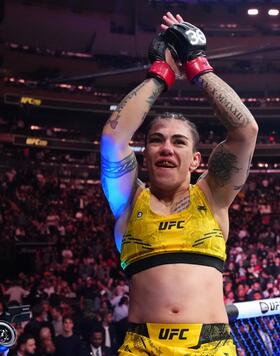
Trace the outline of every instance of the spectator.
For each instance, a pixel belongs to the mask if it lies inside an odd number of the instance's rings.
[[[118,322],[123,319],[127,318],[128,314],[128,310],[129,298],[127,294],[126,294],[122,296],[118,304],[114,307],[113,314],[113,321]]]
[[[82,350],[81,355],[82,356],[113,356],[117,354],[113,352],[111,348],[104,345],[104,331],[102,327],[102,326],[98,327],[95,327],[90,333],[89,342],[85,344]]]
[[[24,332],[30,334],[34,336],[36,340],[36,344],[38,344],[39,338],[39,334],[40,330],[43,326],[47,326],[52,327],[50,323],[45,321],[45,311],[42,305],[43,304],[35,304],[32,308],[32,316],[31,320],[27,323],[24,329]]]
[[[36,349],[36,342],[34,337],[32,336],[34,335],[24,333],[18,338],[17,345],[15,353],[11,354],[11,356],[28,356],[35,355]],[[10,352],[9,355],[10,356]]]
[[[28,291],[21,287],[20,282],[16,280],[12,284],[9,288],[5,290],[5,294],[8,298],[8,302],[15,301],[19,304],[22,304],[23,298],[27,296],[28,295]]]
[[[56,349],[55,356],[60,356],[64,355],[71,356],[78,356],[81,350],[81,342],[80,338],[76,335],[75,335],[73,331],[74,325],[73,319],[70,317],[64,317],[63,320],[63,334],[56,337],[55,340],[55,347]]]
[[[269,328],[268,322],[266,320],[262,319],[257,330],[257,332],[260,338],[263,345],[261,348],[259,345],[259,349],[261,349],[265,348],[265,351],[266,349],[268,355],[271,356],[275,355],[274,351],[273,350],[273,343],[270,336],[268,332]],[[270,331],[271,333],[271,330]]]
[[[41,356],[54,356],[55,354],[55,347],[52,333],[49,327],[43,326],[40,330],[39,335],[38,354]]]
[[[52,306],[50,310],[51,315],[52,319],[51,323],[52,323],[55,332],[55,336],[62,335],[63,333],[63,322],[62,309],[58,306]]]
[[[107,347],[112,349],[112,351],[116,353],[119,346],[117,338],[117,332],[116,325],[113,321],[113,315],[111,311],[107,311],[109,312],[106,312],[103,318],[102,324],[104,331],[104,345]]]

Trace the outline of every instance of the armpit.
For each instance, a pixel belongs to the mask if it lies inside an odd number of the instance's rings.
[[[229,182],[233,175],[239,173],[241,169],[238,165],[238,160],[237,156],[225,148],[223,144],[220,144],[212,154],[209,160],[208,167],[208,171],[210,175],[214,180],[217,185],[221,187],[225,186]]]

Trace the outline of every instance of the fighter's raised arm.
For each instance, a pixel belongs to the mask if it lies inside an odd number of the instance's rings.
[[[227,128],[227,135],[226,139],[215,147],[210,156],[208,163],[208,171],[201,180],[201,184],[203,184],[203,178],[208,185],[217,204],[222,207],[228,207],[244,184],[248,176],[251,162],[256,143],[258,130],[258,126],[252,115],[232,88],[230,87],[222,80],[213,73],[208,73],[197,79],[198,84],[202,86],[204,92],[215,111],[221,122]]]
[[[135,155],[129,145],[130,140],[135,132],[140,126],[154,103],[163,90],[168,88],[174,83],[176,67],[171,55],[162,36],[158,35],[153,41],[149,49],[149,57],[152,63],[147,75],[147,79],[129,93],[120,103],[107,122],[103,129],[101,140],[101,158],[102,164],[101,175],[102,187],[110,205],[112,211],[116,219],[120,217],[130,203],[137,188],[137,163]]]
[[[166,30],[166,36],[170,46],[174,49],[183,65],[186,76],[191,82],[201,87],[210,104],[213,108],[215,113],[227,130],[227,137],[213,151],[208,162],[208,171],[200,178],[199,185],[205,189],[210,189],[211,194],[217,206],[225,208],[229,206],[245,182],[249,172],[250,165],[256,142],[258,126],[254,118],[250,112],[233,89],[221,79],[213,73],[213,69],[206,59],[206,39],[204,34],[200,29],[189,23],[183,21],[180,15],[173,16],[170,12],[163,19],[165,23],[160,27]]]

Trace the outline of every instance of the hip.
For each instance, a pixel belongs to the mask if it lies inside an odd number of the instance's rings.
[[[170,355],[222,355],[227,354],[230,356],[236,355],[236,351],[230,331],[229,325],[226,323],[202,324],[184,324],[180,323],[172,324],[150,323],[140,324],[130,323],[128,329],[124,343],[119,351],[119,355],[130,355],[128,354],[140,355],[144,353],[152,355],[158,355],[162,354],[167,356]]]

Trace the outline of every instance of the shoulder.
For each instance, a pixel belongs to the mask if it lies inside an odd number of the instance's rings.
[[[138,184],[131,202],[127,208],[117,221],[118,223],[118,224],[122,225],[124,224],[126,225],[129,219],[138,200],[142,193],[144,193],[149,190],[145,189],[145,185],[140,181],[139,182],[141,182]]]
[[[121,247],[123,236],[125,233],[131,216],[133,212],[133,210],[138,199],[141,194],[145,189],[145,185],[140,181],[139,180],[140,183],[138,184],[131,202],[124,211],[121,215],[116,221],[114,231],[115,241],[117,248],[119,252],[121,251]]]

